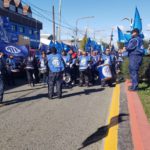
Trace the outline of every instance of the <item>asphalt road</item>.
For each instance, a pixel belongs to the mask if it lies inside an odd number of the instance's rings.
[[[102,145],[102,140],[105,136],[105,131],[102,131],[107,119],[113,88],[109,88],[103,89],[99,86],[96,86],[88,88],[84,87],[82,88],[76,87],[72,89],[68,89],[63,90],[64,99],[58,100],[60,99],[50,100],[47,97],[47,87],[40,85],[32,88],[25,85],[20,87],[9,90],[5,92],[5,101],[4,106],[0,106],[0,150],[76,150],[80,149],[87,150],[100,150]],[[101,135],[99,132],[101,128]]]

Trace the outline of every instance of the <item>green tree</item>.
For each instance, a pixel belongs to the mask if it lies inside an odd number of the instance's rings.
[[[119,49],[123,49],[124,45],[124,43],[118,42],[117,43]]]
[[[87,42],[87,36],[84,36],[80,43],[80,49],[84,50],[85,52],[85,46]]]
[[[144,48],[147,49],[148,49],[149,45],[149,41],[148,40],[144,40],[143,43]]]

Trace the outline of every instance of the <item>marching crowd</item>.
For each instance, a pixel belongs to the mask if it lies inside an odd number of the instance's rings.
[[[107,84],[112,87],[112,83],[115,81],[116,75],[116,71],[120,70],[120,65],[123,60],[120,52],[112,51],[108,46],[103,54],[95,50],[91,52],[80,51],[76,52],[70,49],[67,53],[64,49],[61,54],[57,54],[57,48],[53,47],[46,52],[42,51],[39,59],[32,55],[30,55],[25,59],[21,61],[26,71],[29,86],[35,86],[36,83],[43,82],[44,84],[48,84],[48,99],[52,99],[54,95],[54,87],[56,84],[57,95],[60,99],[62,96],[62,89],[65,85],[65,87],[72,87],[76,85],[83,86],[91,86],[98,83],[103,87]],[[0,53],[0,102],[3,102],[4,86],[6,84],[11,85],[15,85],[15,81],[14,76],[17,66],[13,55],[11,55],[5,60],[1,51]],[[106,74],[101,72],[99,68],[107,65]],[[112,74],[107,78],[107,73]]]
[[[132,38],[129,42],[128,45],[121,50],[116,51],[110,47],[106,47],[105,51],[103,52],[98,51],[94,50],[90,52],[87,52],[79,50],[76,52],[70,49],[67,53],[64,49],[61,54],[57,53],[57,49],[54,47],[50,48],[47,52],[41,52],[41,56],[37,59],[35,56],[29,55],[26,59],[22,60],[22,64],[23,64],[26,71],[29,86],[35,86],[35,83],[38,83],[41,77],[43,83],[48,85],[48,98],[51,99],[54,97],[54,89],[55,85],[56,87],[57,98],[62,98],[62,90],[63,86],[68,87],[72,87],[76,85],[83,86],[91,86],[99,83],[103,87],[107,85],[112,86],[114,82],[122,80],[120,69],[123,61],[122,55],[124,51],[128,52],[129,60],[129,68],[131,79],[132,85],[128,90],[134,91],[138,89],[138,74],[139,68],[142,62],[143,52],[142,45],[142,40],[139,35],[139,30],[135,28],[132,32]],[[0,102],[4,101],[3,100],[4,88],[4,81],[6,81],[10,84],[15,84],[14,78],[13,74],[16,69],[16,64],[12,55],[5,59],[3,58],[3,54],[4,53],[0,52]]]

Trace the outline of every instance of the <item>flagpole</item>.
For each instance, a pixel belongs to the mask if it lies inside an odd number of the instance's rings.
[[[113,39],[113,33],[114,29],[113,27],[111,33],[110,38],[110,42],[109,47],[111,48],[112,43]]]
[[[59,0],[59,24],[58,35],[58,39],[60,43],[61,40],[61,22],[62,8],[62,0]]]

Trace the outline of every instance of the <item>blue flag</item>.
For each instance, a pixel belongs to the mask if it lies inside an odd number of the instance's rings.
[[[134,21],[133,25],[133,29],[137,28],[137,30],[138,28],[141,33],[142,29],[142,22],[138,9],[136,7]]]
[[[126,42],[126,40],[124,34],[120,28],[118,27],[117,26],[118,32],[118,42],[122,42],[122,43]]]

